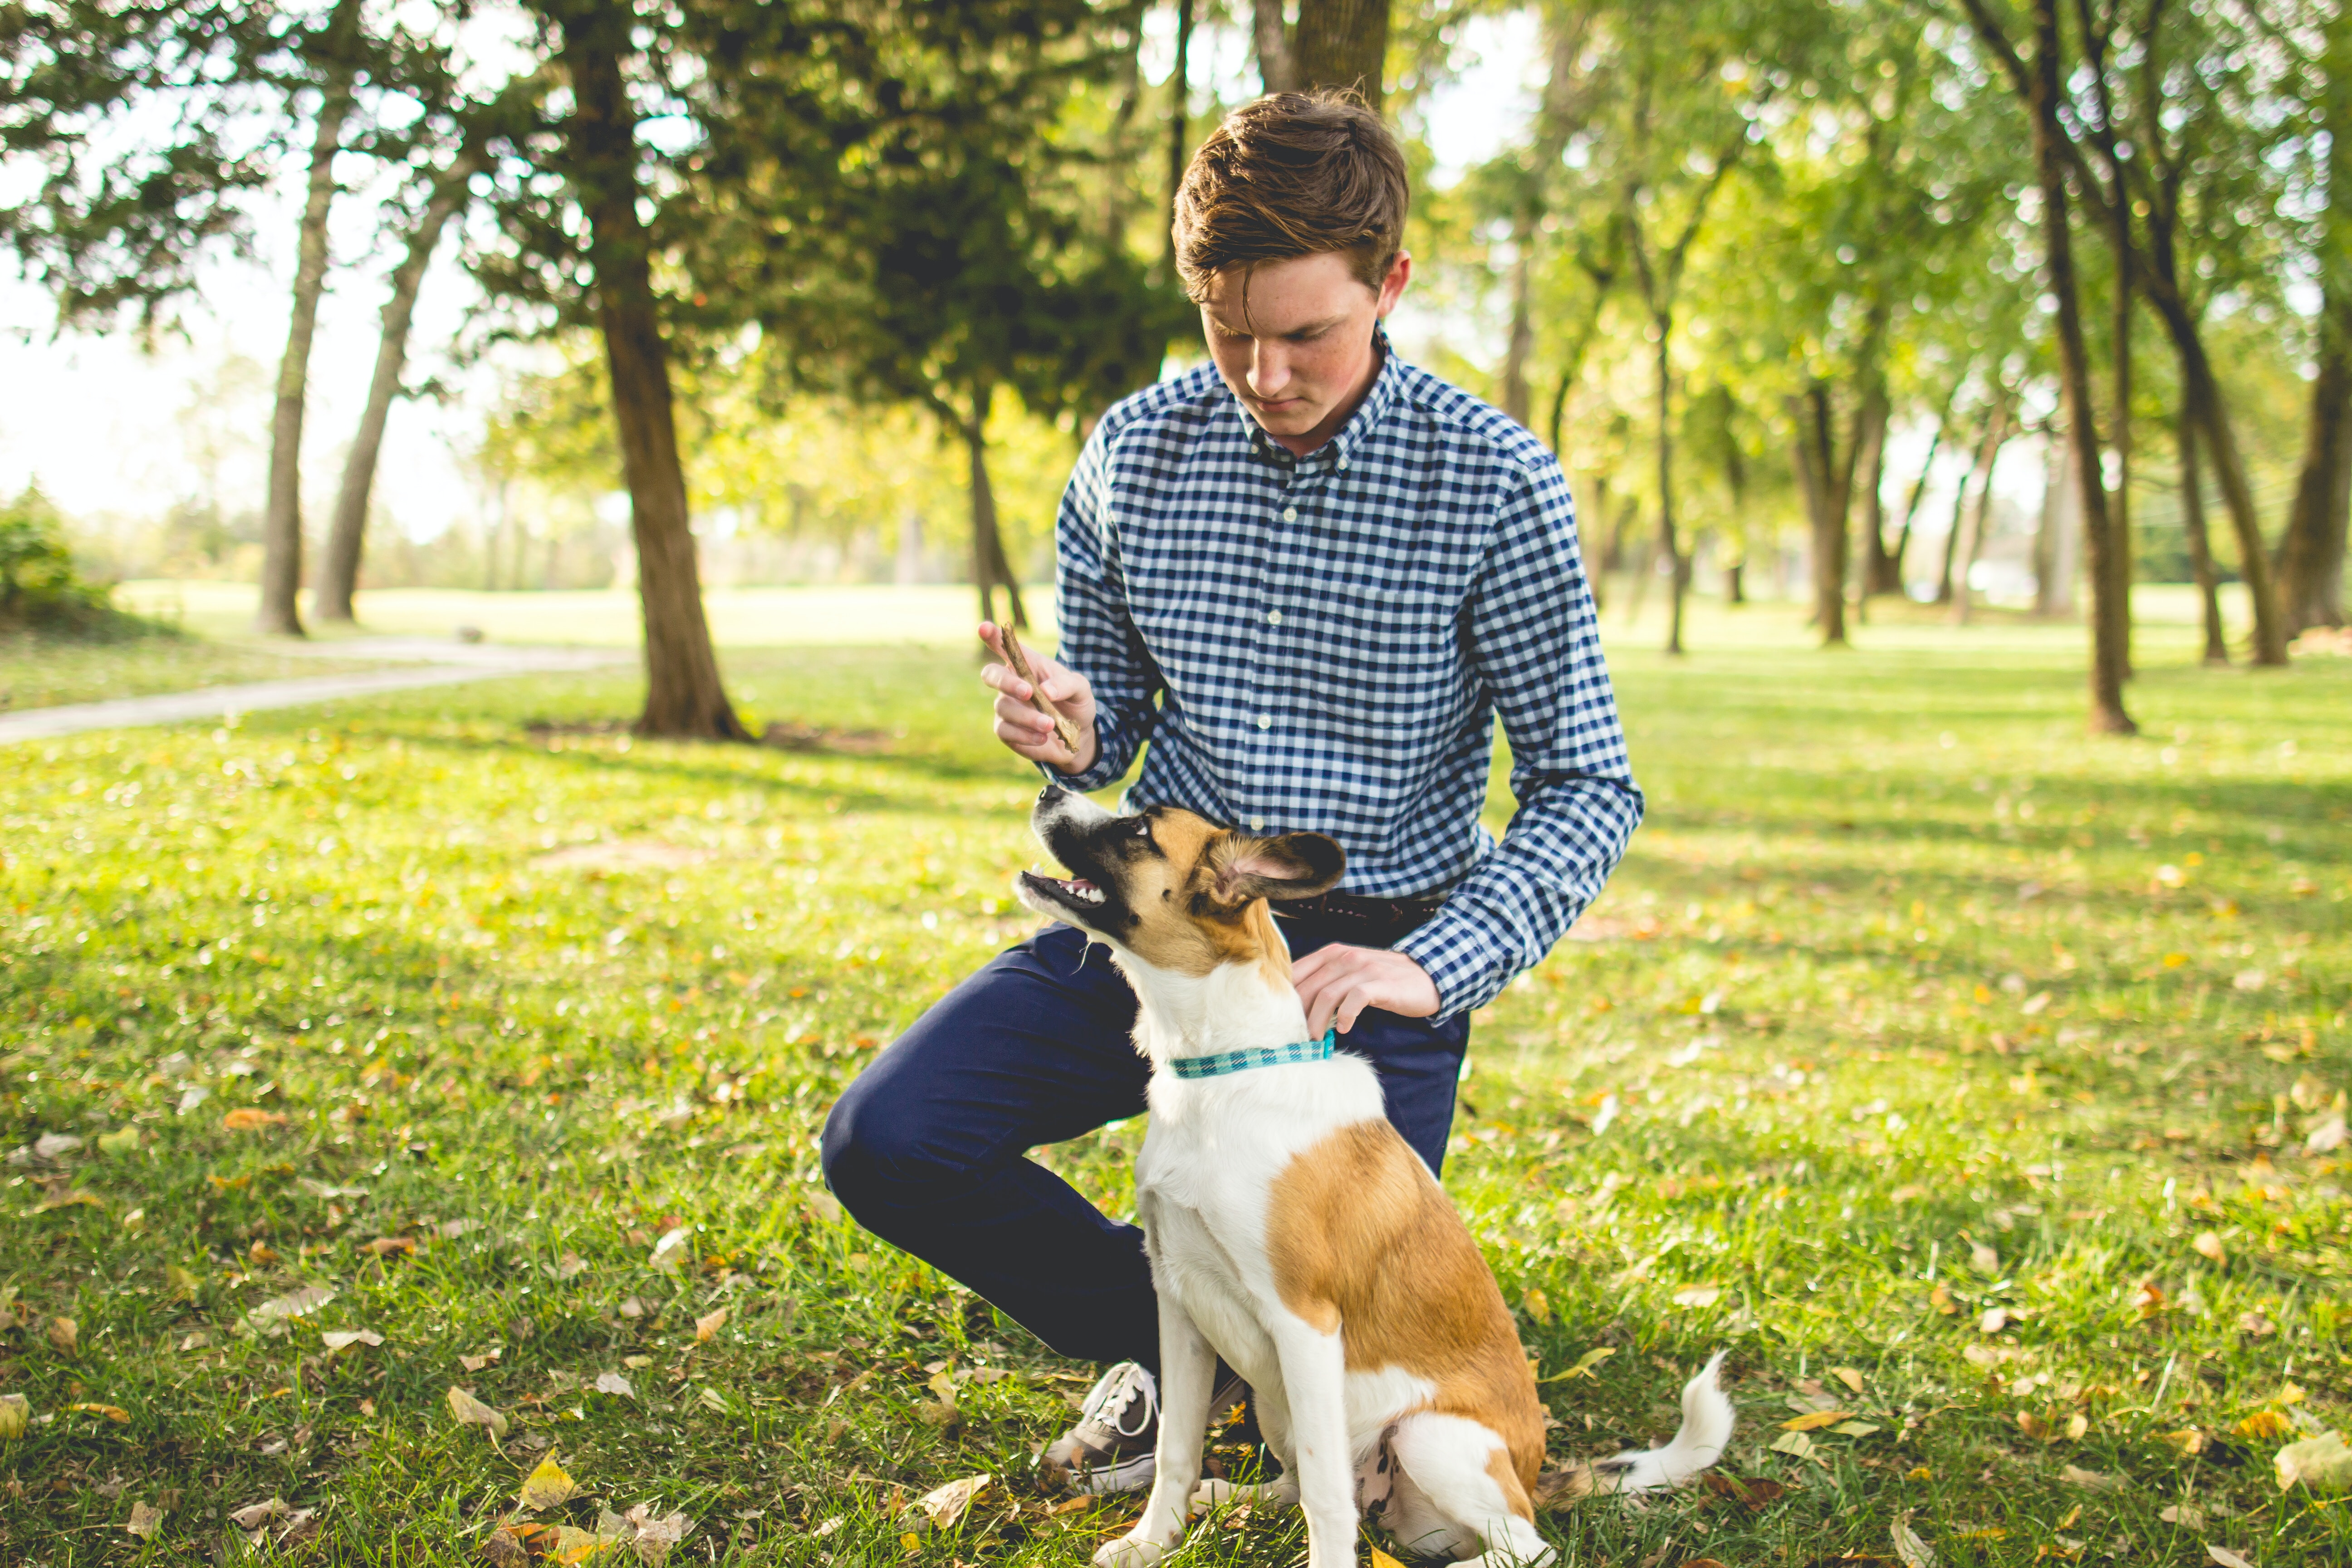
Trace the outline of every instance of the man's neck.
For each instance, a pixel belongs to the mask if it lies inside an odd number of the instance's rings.
[[[1329,441],[1344,426],[1369,395],[1384,364],[1384,348],[1377,334],[1370,346],[1369,364],[1352,392],[1322,421],[1307,432],[1292,437],[1266,432],[1268,439],[1298,458],[1307,457]]]

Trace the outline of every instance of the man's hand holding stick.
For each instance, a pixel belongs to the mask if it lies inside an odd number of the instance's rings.
[[[994,733],[1015,753],[1070,775],[1085,772],[1096,761],[1095,705],[1090,687],[1085,678],[1046,657],[1025,650],[1013,627],[982,623],[979,637],[1003,663],[992,663],[982,670],[982,681],[996,692]]]

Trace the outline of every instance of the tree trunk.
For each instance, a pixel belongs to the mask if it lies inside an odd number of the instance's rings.
[[[616,428],[632,508],[648,685],[637,732],[656,736],[735,740],[751,738],[726,697],[705,615],[675,421],[667,352],[650,275],[649,240],[638,211],[635,121],[621,64],[632,43],[633,12],[616,2],[565,19],[562,56],[571,78],[575,110],[566,129],[568,174],[588,221],[588,256],[595,280],[596,320],[604,336]]]
[[[1955,570],[1959,555],[1965,525],[1967,496],[1976,470],[1973,466],[1962,474],[1956,489],[1952,510],[1945,538],[1945,545],[1934,603],[1944,605],[1953,602],[1955,590]]]
[[[1268,94],[1295,90],[1298,84],[1291,42],[1286,19],[1284,0],[1254,0],[1253,30],[1255,46],[1264,91]]]
[[[1973,519],[1967,529],[1965,542],[1958,551],[1957,570],[1952,572],[1950,582],[1951,622],[1958,626],[1969,625],[1972,602],[1970,579],[1973,568],[1980,557],[1990,525],[1992,497],[1991,481],[2000,454],[2008,438],[2010,403],[2006,394],[1998,392],[1977,468],[1983,479],[1977,489],[1977,502]]]
[[[1670,615],[1665,653],[1679,656],[1684,652],[1683,629],[1685,601],[1689,580],[1689,563],[1679,545],[1673,497],[1670,352],[1673,320],[1670,312],[1656,316],[1658,338],[1656,352],[1657,473],[1660,506],[1658,540],[1670,571]]]
[[[1506,357],[1499,378],[1500,406],[1506,415],[1525,428],[1531,428],[1531,395],[1527,375],[1528,363],[1533,353],[1534,336],[1531,310],[1532,255],[1536,232],[1534,215],[1524,207],[1514,221],[1515,259],[1512,271],[1512,308]]]
[[[2184,531],[2195,581],[2200,591],[2205,642],[2203,660],[2207,665],[2226,665],[2230,662],[2218,593],[2218,576],[2212,558],[2201,490],[2196,423],[2184,403],[2178,420],[2178,441]]]
[[[2326,182],[2327,206],[2321,223],[2321,285],[2317,374],[2313,384],[2302,468],[2276,565],[2283,629],[2290,638],[2310,626],[2344,626],[2342,586],[2352,488],[2352,5],[2338,4],[2326,25],[2321,121],[2331,136]]]
[[[299,224],[291,317],[278,380],[272,422],[268,495],[263,526],[264,550],[256,630],[267,634],[303,636],[297,600],[302,572],[303,536],[300,500],[300,452],[305,412],[308,366],[328,261],[327,219],[335,190],[333,163],[340,147],[341,129],[352,107],[352,72],[347,64],[335,64],[323,89],[310,160],[305,204]],[[339,0],[326,29],[330,48],[347,49],[360,10],[356,0]]]
[[[2059,115],[2062,73],[2057,0],[2032,0],[2035,39],[2030,101],[2049,288],[2054,301],[2063,393],[2069,424],[2083,449],[2079,483],[2094,599],[2089,722],[2098,733],[2136,733],[2137,728],[2124,707],[2122,687],[2126,658],[2129,605],[2115,594],[2112,562],[2115,546],[2106,492],[2096,453],[2096,424],[2070,231],[2069,197]]]
[[[1886,576],[1874,589],[1874,593],[1905,593],[1904,566],[1916,516],[1922,503],[1933,464],[1940,449],[1945,432],[1946,420],[1940,420],[1931,437],[1931,443],[1918,476],[1910,490],[1895,545],[1886,557]]]
[[[383,310],[380,346],[366,405],[345,463],[334,513],[314,584],[314,615],[320,620],[349,623],[354,619],[353,596],[362,555],[372,488],[390,407],[399,392],[415,303],[425,271],[446,223],[468,200],[467,181],[485,165],[478,152],[464,147],[438,182],[411,237],[403,260],[393,275],[391,297]]]
[[[1798,478],[1809,517],[1813,594],[1813,625],[1824,647],[1848,645],[1843,591],[1847,566],[1847,507],[1838,493],[1834,421],[1827,385],[1816,380],[1791,405],[1798,433],[1793,453]]]
[[[980,601],[981,620],[995,621],[992,588],[1001,584],[1006,592],[1011,620],[1015,628],[1026,630],[1028,624],[1016,574],[1012,570],[1002,540],[998,514],[986,460],[986,426],[992,399],[992,387],[983,385],[974,393],[971,414],[960,429],[968,449],[974,580]]]
[[[1308,89],[1326,87],[1356,90],[1376,113],[1382,108],[1384,68],[1390,26],[1391,0],[1301,0],[1292,50],[1297,86]]]
[[[1856,624],[1864,622],[1873,583],[1882,575],[1887,559],[1883,533],[1884,521],[1883,489],[1885,435],[1891,410],[1883,374],[1872,378],[1858,421],[1854,449],[1851,456],[1862,509],[1859,525],[1866,543],[1864,560],[1854,574],[1853,600]]]
[[[2078,532],[2074,513],[2077,483],[2073,472],[2075,444],[2044,426],[2048,438],[2044,467],[2044,491],[2035,544],[2034,563],[2036,581],[2034,613],[2039,617],[2051,617],[2074,612],[2073,588]]]
[[[1189,56],[1194,25],[1194,0],[1178,0],[1177,25],[1174,59],[1171,74],[1171,103],[1169,123],[1167,203],[1170,226],[1168,251],[1170,276],[1174,277],[1176,249],[1173,226],[1175,207],[1187,164],[1189,98]]]

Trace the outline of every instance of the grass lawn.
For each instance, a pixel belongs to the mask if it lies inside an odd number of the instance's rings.
[[[247,717],[241,726],[106,733],[0,752],[0,1394],[26,1401],[0,1481],[0,1561],[47,1565],[236,1559],[249,1539],[307,1562],[476,1563],[534,1466],[556,1456],[580,1492],[530,1510],[557,1557],[587,1554],[605,1510],[688,1519],[684,1562],[1075,1565],[1136,1510],[1042,1493],[1031,1458],[1089,1381],[966,1293],[844,1223],[816,1178],[823,1111],[878,1044],[1026,925],[1005,884],[1035,853],[1023,823],[1034,782],[988,742],[961,652],[870,648],[731,654],[755,712],[830,735],[806,752],[634,742],[598,723],[634,710],[625,675],[520,679]],[[2083,737],[2079,630],[1881,626],[1855,654],[1814,653],[1783,611],[1701,616],[1691,658],[1672,664],[1627,637],[1614,662],[1651,816],[1580,933],[1477,1019],[1446,1177],[1517,1307],[1568,1458],[1662,1438],[1688,1369],[1726,1345],[1743,1419],[1724,1471],[1776,1486],[1578,1506],[1546,1521],[1570,1563],[1636,1568],[1895,1558],[1898,1521],[1945,1563],[2209,1563],[2208,1542],[2264,1565],[2352,1561],[2351,1504],[2273,1479],[2282,1446],[2352,1422],[2352,1146],[2309,1153],[2352,1084],[2352,660],[2311,660],[2274,676],[2195,669],[2178,626],[2144,640],[2137,742]],[[1194,1563],[1285,1564],[1302,1548],[1295,1519],[1224,1517],[1196,1539]],[[1116,1212],[1142,1129],[1131,1123],[1040,1155]],[[914,1500],[982,1474],[993,1479],[945,1529]],[[503,1415],[504,1444],[453,1414],[453,1386]]]

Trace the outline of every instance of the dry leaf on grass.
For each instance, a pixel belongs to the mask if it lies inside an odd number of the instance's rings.
[[[2007,1329],[2012,1314],[2006,1309],[1995,1307],[1985,1310],[1980,1316],[1978,1325],[1979,1331],[1987,1335],[1998,1334]]]
[[[478,1372],[500,1360],[503,1352],[502,1347],[495,1347],[478,1355],[459,1354],[458,1359],[464,1370],[471,1373]]]
[[[513,1535],[502,1528],[486,1536],[478,1548],[478,1556],[496,1568],[528,1568],[530,1559],[527,1548]]]
[[[488,1431],[494,1442],[503,1438],[509,1427],[508,1418],[462,1388],[452,1386],[447,1393],[447,1402],[456,1419],[462,1424],[481,1426]]]
[[[317,1310],[337,1297],[334,1288],[315,1284],[268,1300],[253,1308],[248,1317],[264,1321],[276,1321],[300,1317]]]
[[[1906,1510],[1892,1524],[1891,1538],[1896,1557],[1905,1568],[1937,1568],[1937,1559],[1936,1554],[1910,1526],[1911,1512]]]
[[[91,1402],[76,1402],[59,1407],[64,1411],[93,1415],[119,1425],[127,1425],[131,1418],[127,1411],[118,1405]]]
[[[2352,1450],[2340,1434],[2333,1431],[2283,1447],[2273,1458],[2279,1488],[2285,1491],[2301,1483],[2316,1492],[2332,1493],[2352,1490]]]
[[[1991,1247],[1983,1243],[1970,1243],[1970,1258],[1972,1268],[1990,1278],[1998,1275],[2000,1270],[2000,1261],[1997,1251]]]
[[[380,1346],[385,1342],[383,1335],[371,1330],[344,1330],[341,1331],[322,1331],[321,1336],[322,1342],[331,1352],[339,1352],[353,1345]]]
[[[631,1509],[625,1517],[626,1523],[634,1527],[635,1534],[630,1542],[640,1561],[653,1568],[660,1568],[672,1550],[692,1528],[691,1521],[682,1510],[667,1516],[654,1516],[649,1505],[641,1503]]]
[[[395,1253],[405,1256],[414,1255],[417,1249],[415,1237],[388,1236],[377,1237],[360,1245],[359,1250],[381,1258]]]
[[[2070,1464],[2062,1468],[2061,1478],[2070,1484],[2098,1491],[2113,1491],[2120,1489],[2123,1483],[2119,1479],[2111,1474],[2091,1470]]]
[[[2193,1250],[2215,1264],[2226,1264],[2227,1251],[2218,1233],[2206,1229],[2196,1234],[2191,1242]]]
[[[1531,1320],[1541,1326],[1549,1326],[1551,1321],[1551,1311],[1546,1293],[1538,1288],[1530,1288],[1523,1296],[1523,1309]]]
[[[972,1502],[993,1479],[985,1473],[960,1479],[936,1489],[917,1500],[917,1503],[935,1528],[950,1531],[961,1520]]]
[[[697,1319],[695,1322],[697,1342],[709,1342],[726,1323],[730,1315],[729,1309],[721,1307],[710,1313]]]
[[[1931,1308],[1940,1315],[1957,1315],[1958,1307],[1948,1288],[1939,1280],[1932,1289],[1929,1300]]]
[[[2254,1412],[2237,1423],[2233,1429],[2234,1435],[2258,1440],[2268,1440],[2284,1436],[2294,1430],[2289,1418],[2278,1410],[2266,1408]]]
[[[586,1269],[588,1263],[574,1252],[568,1251],[561,1255],[555,1268],[556,1277],[561,1280],[569,1280]]]
[[[536,1512],[558,1506],[572,1498],[578,1490],[577,1484],[561,1467],[552,1454],[540,1462],[524,1480],[519,1495],[519,1506],[526,1511]]]
[[[2202,1510],[2192,1504],[2168,1505],[2158,1513],[2159,1521],[2193,1531],[2201,1530],[2206,1519]]]
[[[1800,1458],[1810,1458],[1813,1455],[1814,1446],[1811,1438],[1800,1432],[1784,1433],[1769,1446],[1769,1451],[1782,1453]]]
[[[1701,1481],[1707,1491],[1749,1509],[1761,1509],[1794,1489],[1778,1481],[1765,1478],[1740,1478],[1720,1470],[1711,1470],[1702,1473]]]
[[[2257,1568],[2253,1563],[2231,1549],[2207,1542],[2206,1548],[2210,1561],[2220,1568]]]
[[[286,1125],[288,1119],[284,1114],[247,1107],[231,1110],[223,1116],[222,1126],[228,1131],[257,1131],[267,1128]]]
[[[1793,1433],[1808,1432],[1854,1419],[1855,1413],[1840,1409],[1817,1411],[1793,1417],[1780,1424],[1783,1430]]]
[[[142,1540],[152,1539],[159,1532],[164,1511],[142,1500],[133,1504],[129,1520],[123,1527],[127,1533]]]
[[[683,1227],[664,1232],[655,1243],[648,1261],[654,1268],[667,1270],[678,1268],[688,1258],[690,1236]]]
[[[1399,1561],[1375,1546],[1369,1549],[1368,1561],[1368,1568],[1403,1568]]]
[[[1616,1353],[1614,1347],[1602,1346],[1591,1349],[1581,1356],[1577,1363],[1561,1373],[1539,1381],[1548,1382],[1568,1381],[1581,1376],[1597,1379],[1597,1374],[1593,1370],[1601,1363]]]
[[[22,1437],[29,1426],[30,1403],[25,1394],[10,1393],[0,1395],[0,1440],[10,1440]]]
[[[273,1496],[265,1501],[249,1505],[231,1511],[228,1518],[240,1530],[253,1531],[277,1519],[291,1517],[295,1511],[281,1497]]]
[[[1829,1368],[1830,1375],[1835,1377],[1847,1387],[1849,1391],[1858,1394],[1864,1391],[1864,1381],[1861,1373],[1854,1369],[1846,1367]]]
[[[47,1331],[47,1337],[52,1347],[61,1354],[69,1355],[74,1353],[78,1347],[78,1325],[73,1319],[59,1317],[52,1320]]]
[[[628,1379],[619,1373],[608,1372],[599,1374],[593,1387],[598,1392],[625,1397],[635,1397],[634,1388]]]
[[[1685,1308],[1700,1309],[1711,1306],[1720,1300],[1724,1292],[1720,1286],[1710,1284],[1696,1284],[1682,1288],[1674,1293],[1672,1300],[1675,1305]]]

